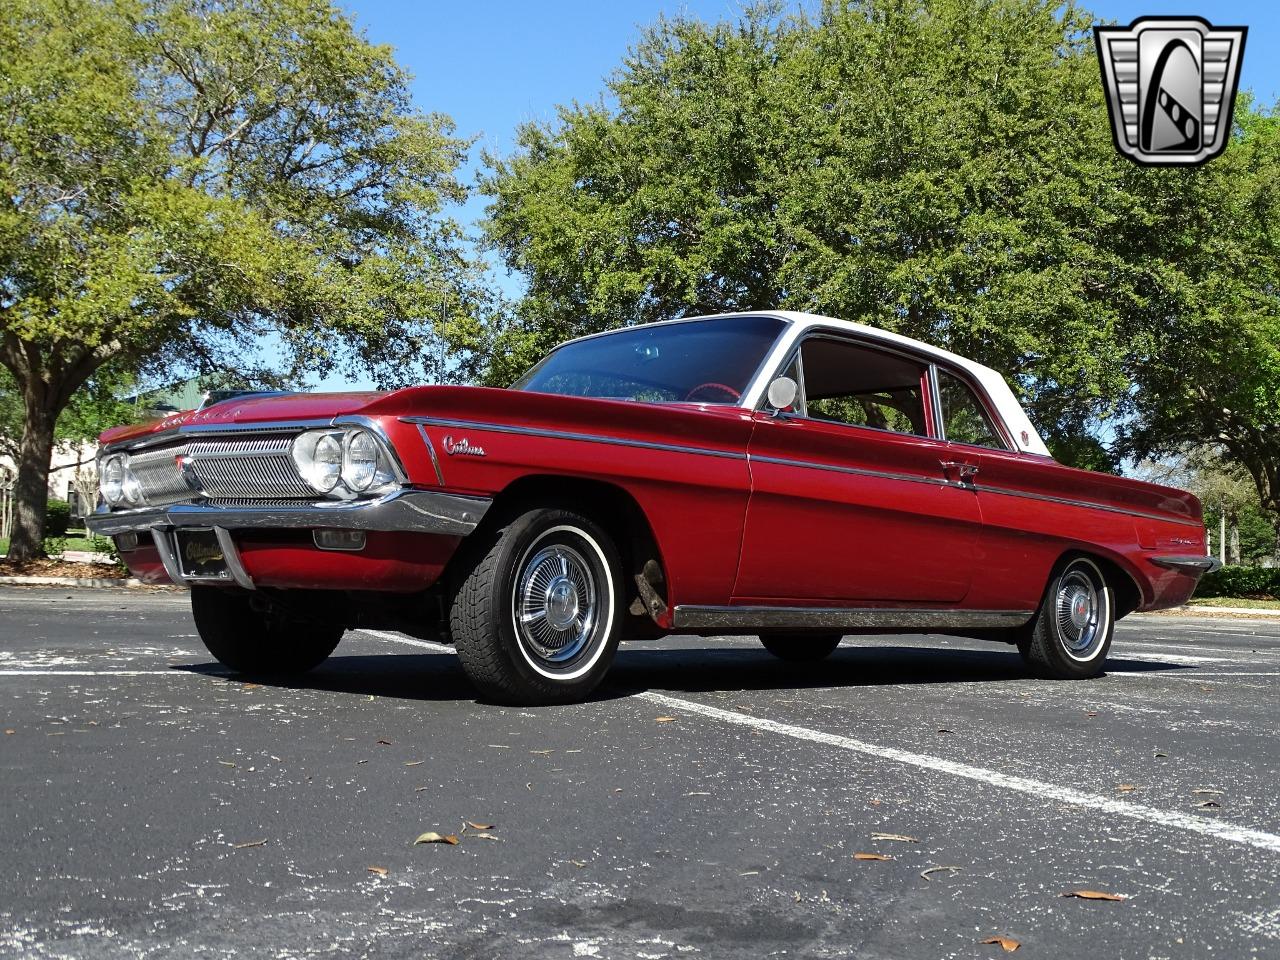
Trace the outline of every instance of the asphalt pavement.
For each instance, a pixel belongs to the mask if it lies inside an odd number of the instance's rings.
[[[812,667],[779,663],[751,639],[676,638],[624,647],[600,695],[585,705],[521,710],[478,703],[450,650],[388,632],[350,632],[329,661],[296,683],[249,683],[230,677],[202,650],[183,593],[0,588],[0,852],[0,957],[401,957],[428,958],[1001,957],[1015,940],[1019,957],[1280,958],[1280,620],[1134,617],[1120,623],[1107,676],[1077,683],[1028,680],[1011,648],[945,637],[848,638],[832,658]],[[430,831],[460,842],[413,843]],[[1062,896],[1084,890],[1123,900]]]

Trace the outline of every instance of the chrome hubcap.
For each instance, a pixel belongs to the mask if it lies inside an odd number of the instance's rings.
[[[1057,627],[1068,654],[1077,659],[1089,659],[1097,650],[1103,641],[1105,634],[1103,620],[1103,601],[1092,580],[1082,570],[1070,570],[1060,580],[1055,606]]]
[[[516,593],[517,614],[516,621],[522,643],[533,655],[550,664],[562,664],[576,657],[590,641],[597,619],[597,591],[591,568],[581,554],[565,544],[556,544],[539,550],[528,558],[519,574]]]

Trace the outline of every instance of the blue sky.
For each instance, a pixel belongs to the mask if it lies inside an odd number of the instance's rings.
[[[737,19],[744,5],[730,0],[574,0],[441,2],[434,0],[349,0],[344,4],[372,42],[392,45],[398,61],[414,75],[413,94],[422,109],[447,113],[456,121],[459,135],[478,137],[467,178],[472,177],[482,149],[510,152],[517,125],[530,120],[553,120],[557,104],[594,100],[642,29],[662,15],[686,14],[704,20]],[[1082,4],[1101,18],[1127,23],[1138,16],[1195,14],[1221,25],[1246,24],[1249,28],[1240,86],[1252,89],[1260,101],[1274,105],[1280,92],[1280,4],[1274,0],[1175,3],[1158,0],[1103,0]],[[483,199],[475,198],[458,214],[468,224],[483,215]],[[322,389],[339,389],[350,381],[334,377],[320,383]],[[508,277],[495,278],[510,294],[518,290],[518,282]]]

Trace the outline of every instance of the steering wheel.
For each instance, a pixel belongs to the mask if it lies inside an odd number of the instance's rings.
[[[740,399],[741,393],[730,386],[717,382],[707,382],[698,385],[689,390],[683,398],[685,402],[693,401],[696,394],[705,389],[711,389],[721,391],[729,395],[732,401],[736,401]]]

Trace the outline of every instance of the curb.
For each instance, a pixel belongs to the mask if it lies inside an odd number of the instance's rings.
[[[158,588],[176,590],[172,585],[146,583],[134,578],[83,578],[27,576],[0,576],[0,585],[15,586],[48,586],[98,589],[103,588],[113,589],[130,588]]]
[[[1185,605],[1179,607],[1143,614],[1145,616],[1202,616],[1218,614],[1226,614],[1234,616],[1248,616],[1264,618],[1280,618],[1280,610],[1260,608],[1195,605]]]

